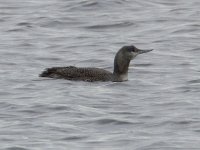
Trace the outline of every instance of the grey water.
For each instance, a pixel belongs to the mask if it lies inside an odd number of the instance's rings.
[[[200,149],[200,0],[144,0],[61,0],[0,0],[0,150],[7,150],[128,150],[195,150]],[[142,49],[155,49],[152,52],[139,56],[131,62],[129,72],[129,81],[120,83],[106,82],[81,82],[43,78],[37,77],[46,67],[59,66],[98,67],[112,71],[114,55],[123,45],[133,45]]]

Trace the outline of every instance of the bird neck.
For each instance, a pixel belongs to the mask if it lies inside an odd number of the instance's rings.
[[[128,69],[130,62],[130,60],[124,59],[123,58],[118,56],[117,54],[114,60],[114,69],[113,74],[119,78],[119,79],[125,81],[123,80],[128,80]]]

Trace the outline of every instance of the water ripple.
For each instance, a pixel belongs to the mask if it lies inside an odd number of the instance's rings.
[[[4,149],[6,150],[30,150],[30,149],[19,147],[10,147],[8,148]]]
[[[124,121],[117,119],[100,119],[95,121],[97,124],[104,125],[108,124],[121,125],[125,125],[134,124],[132,122],[128,121]]]
[[[87,26],[84,28],[89,29],[102,29],[100,30],[106,29],[121,28],[130,26],[134,25],[134,23],[126,21],[124,22],[119,22],[111,24],[109,24],[95,25]]]
[[[58,0],[44,1],[38,0],[30,1],[22,0],[18,2],[5,0],[0,3],[0,85],[0,141],[1,149],[10,150],[19,150],[56,149],[63,150],[68,149],[72,150],[81,149],[107,149],[111,150],[132,149],[142,150],[147,149],[168,149],[172,150],[179,149],[199,149],[200,145],[200,114],[199,110],[200,104],[199,100],[200,96],[200,47],[199,0],[182,1],[178,0],[169,1],[157,0],[142,1],[138,0],[111,0],[107,1],[93,0]],[[107,70],[113,70],[113,59],[116,51],[123,46],[132,44],[140,48],[154,48],[153,52],[138,56],[130,63],[128,76],[129,80],[121,83],[98,83],[77,82],[62,80],[55,80],[37,77],[39,73],[49,66],[83,66],[103,68]]]

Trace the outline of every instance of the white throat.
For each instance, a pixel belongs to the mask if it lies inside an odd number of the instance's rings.
[[[120,77],[119,78],[123,81],[127,81],[128,79],[128,73],[127,73],[120,75]]]

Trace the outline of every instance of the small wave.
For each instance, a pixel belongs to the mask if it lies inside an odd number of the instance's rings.
[[[82,1],[84,2],[80,2],[81,6],[86,7],[93,7],[99,5],[99,2],[95,1],[97,2],[93,1],[86,1],[88,2],[84,1],[86,2]]]
[[[14,62],[1,62],[1,65],[14,66],[16,66],[18,64]]]
[[[146,64],[135,64],[134,66],[140,67],[144,67],[153,66],[153,64],[148,63]]]
[[[58,111],[67,110],[72,109],[70,107],[66,106],[50,106],[46,109]]]
[[[197,32],[199,30],[197,29],[192,28],[188,29],[184,28],[185,29],[178,29],[172,32],[172,34],[176,34],[179,33],[183,34],[184,33]]]
[[[174,12],[187,11],[187,8],[175,8],[168,11],[173,12]]]
[[[59,140],[69,141],[82,140],[88,137],[86,136],[67,136],[69,137],[65,137]]]
[[[18,25],[16,26],[21,26],[32,27],[32,25],[30,23],[26,22],[21,22],[16,24]]]
[[[134,25],[134,23],[127,21],[123,22],[122,22],[110,24],[95,25],[87,26],[84,28],[88,29],[99,29],[114,28],[119,28],[126,27]]]
[[[33,27],[30,23],[26,22],[20,22],[22,23],[17,23],[15,28],[7,30],[6,32],[25,32],[26,30],[26,28],[32,28]]]
[[[11,104],[7,102],[0,102],[0,108],[8,108],[16,105],[12,104]],[[0,92],[0,95],[9,94],[11,93],[8,92]]]
[[[27,109],[23,110],[20,110],[18,111],[24,114],[33,114],[31,115],[35,114],[34,115],[38,114],[42,114],[42,111],[36,110],[32,110]]]
[[[198,130],[193,130],[196,132],[200,133],[200,129],[196,129]]]
[[[133,124],[131,122],[127,121],[123,121],[115,119],[100,119],[96,121],[98,124],[103,124],[101,125],[107,124],[111,124],[120,125],[124,125]]]
[[[6,150],[29,150],[29,149],[21,147],[10,147],[8,148],[4,149]]]
[[[8,32],[21,32],[25,31],[25,29],[17,28],[13,29],[12,29],[5,31]]]
[[[88,60],[83,60],[78,63],[88,63],[86,62],[91,63],[100,63],[98,64],[105,62],[103,60],[93,59],[86,59]]]
[[[176,120],[178,121],[174,120],[175,121],[171,120],[168,120],[170,121],[165,121],[160,124],[164,125],[168,125],[166,124],[173,126],[175,125],[180,126],[186,126],[196,123],[200,122],[199,121],[189,120]]]
[[[126,0],[119,0],[103,1],[94,1],[84,0],[86,1],[82,1],[75,4],[76,5],[70,8],[72,10],[77,9],[81,10],[79,9],[88,9],[86,10],[90,9],[94,9],[92,10],[99,9],[106,9],[104,8],[116,5],[123,5],[121,4],[126,3]],[[66,6],[69,7],[69,5]]]
[[[189,84],[193,84],[200,83],[200,79],[194,79],[196,80],[192,80],[188,81]]]
[[[183,125],[191,124],[193,122],[189,121],[178,121],[173,123]]]
[[[48,57],[38,57],[35,59],[40,60],[53,61],[57,61],[62,60],[60,58],[50,57],[52,58]]]
[[[63,27],[66,25],[66,22],[58,20],[49,20],[51,21],[47,21],[40,26],[45,27],[60,27],[58,28]]]
[[[191,51],[198,52],[200,51],[200,48],[195,48],[191,49]]]
[[[0,22],[5,22],[5,19],[0,19]]]
[[[176,1],[172,2],[174,1],[158,1],[154,3],[156,4],[166,6],[174,6],[178,3]]]

